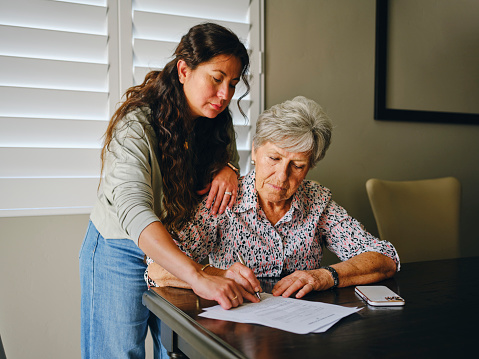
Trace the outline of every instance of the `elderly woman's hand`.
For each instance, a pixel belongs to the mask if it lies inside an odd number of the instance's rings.
[[[295,297],[300,298],[314,290],[318,291],[330,288],[334,283],[328,271],[321,269],[309,270],[303,271],[299,270],[281,279],[274,287],[272,293],[275,297],[281,295],[284,297],[289,297],[293,294],[298,291]]]
[[[239,263],[235,263],[227,270],[225,270],[210,266],[206,268],[202,271],[203,275],[211,281],[221,282],[221,280],[225,281],[229,281],[235,285],[230,287],[235,289],[235,297],[227,295],[228,291],[227,287],[215,285],[217,286],[209,290],[215,291],[210,293],[206,292],[200,293],[195,287],[197,283],[196,280],[192,289],[199,295],[205,298],[210,298],[215,300],[225,309],[229,309],[231,303],[231,307],[235,307],[243,303],[243,300],[246,299],[252,302],[257,302],[260,300],[254,295],[255,291],[261,291],[260,284],[252,271],[245,266]]]
[[[246,289],[249,293],[254,294],[257,292],[262,292],[260,284],[258,280],[251,269],[240,263],[234,263],[231,267],[224,272],[224,276],[227,278],[232,279]],[[256,297],[253,298],[257,299]]]
[[[199,195],[203,195],[209,191],[209,193],[206,204],[207,208],[211,208],[213,214],[221,214],[225,211],[226,207],[232,207],[236,199],[238,184],[238,178],[236,172],[228,166],[225,166],[214,178],[211,184],[206,188],[198,192]]]
[[[229,269],[225,270],[213,267],[207,267],[208,274],[219,276],[233,280],[253,296],[252,298],[248,296],[247,299],[253,302],[257,302],[260,300],[255,296],[255,292],[261,292],[262,290],[259,282],[252,270],[245,266],[240,263],[234,263]]]

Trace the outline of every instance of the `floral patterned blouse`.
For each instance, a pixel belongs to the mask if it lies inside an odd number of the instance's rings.
[[[196,261],[200,261],[209,256],[209,262],[217,268],[226,269],[238,261],[237,252],[241,253],[247,266],[252,269],[257,277],[276,277],[299,270],[308,270],[320,268],[323,251],[322,247],[326,247],[344,261],[364,252],[378,252],[394,260],[399,272],[400,260],[394,247],[389,241],[381,241],[367,232],[357,220],[348,215],[345,209],[332,200],[330,190],[312,181],[304,180],[294,195],[289,211],[274,226],[266,217],[258,202],[255,187],[255,172],[254,170],[240,180],[237,200],[232,209],[228,209],[221,215],[214,216],[205,206],[206,198],[200,204],[193,219],[179,235],[178,247]]]

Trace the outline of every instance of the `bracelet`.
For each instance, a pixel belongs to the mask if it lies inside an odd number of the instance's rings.
[[[339,284],[339,279],[337,271],[332,267],[330,266],[326,266],[328,267],[322,267],[322,269],[324,269],[330,272],[331,273],[334,284],[333,285],[331,288],[332,289],[336,288]]]
[[[238,168],[237,168],[229,162],[228,161],[227,166],[228,166],[236,173],[238,177],[240,176],[240,172]]]
[[[212,266],[209,262],[208,264],[205,264],[201,269],[201,271],[204,271],[207,267]]]

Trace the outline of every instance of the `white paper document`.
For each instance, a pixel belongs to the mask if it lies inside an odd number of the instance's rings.
[[[248,323],[259,324],[299,334],[316,333],[324,332],[331,327],[341,319],[360,310],[360,308],[353,308],[330,304],[325,303],[294,299],[294,298],[275,297],[271,294],[265,293],[261,293],[261,302],[257,303],[245,303],[239,307],[228,310],[224,310],[219,305],[207,308],[198,316],[214,319],[224,320],[243,323]]]

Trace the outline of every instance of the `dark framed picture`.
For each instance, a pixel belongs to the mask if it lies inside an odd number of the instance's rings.
[[[479,2],[467,0],[376,0],[375,106],[374,117],[378,120],[414,121],[428,122],[479,124],[479,23],[477,15],[479,11]]]

